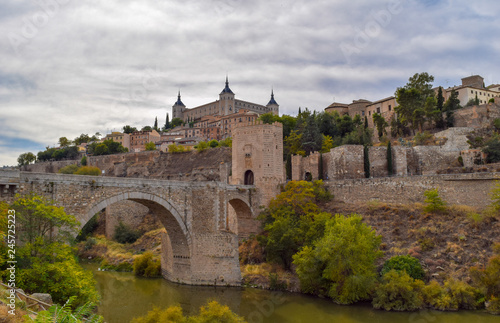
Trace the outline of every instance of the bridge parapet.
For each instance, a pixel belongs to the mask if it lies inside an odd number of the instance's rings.
[[[13,197],[18,191],[20,180],[20,170],[0,170],[0,197],[7,200]]]

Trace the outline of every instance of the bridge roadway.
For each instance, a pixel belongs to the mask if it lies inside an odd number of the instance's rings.
[[[241,281],[238,256],[238,239],[252,234],[258,226],[254,210],[259,210],[259,192],[254,186],[238,186],[217,182],[187,182],[137,178],[125,178],[22,172],[15,170],[0,170],[0,199],[8,202],[14,199],[15,194],[23,195],[32,192],[54,200],[56,205],[64,207],[66,212],[75,216],[80,222],[82,226],[98,212],[110,205],[125,200],[131,200],[146,206],[155,214],[166,229],[166,233],[162,237],[162,275],[167,279],[175,282],[198,285],[239,285]]]

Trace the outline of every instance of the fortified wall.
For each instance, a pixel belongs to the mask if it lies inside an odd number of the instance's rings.
[[[150,178],[181,181],[218,181],[227,183],[227,179],[231,170],[231,148],[222,148],[210,149],[200,152],[194,151],[179,153],[168,153],[157,151],[149,151],[88,157],[87,161],[89,166],[98,166],[103,172],[102,176],[143,178]],[[78,160],[44,162],[23,166],[22,171],[42,173],[57,173],[62,167],[73,164],[79,164]]]

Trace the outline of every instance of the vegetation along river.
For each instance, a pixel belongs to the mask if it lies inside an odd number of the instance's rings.
[[[85,264],[85,268],[93,271],[101,298],[101,302],[98,310],[107,323],[123,323],[130,322],[131,318],[145,315],[153,306],[166,307],[179,304],[182,308],[185,314],[196,314],[201,306],[205,305],[208,300],[215,300],[230,307],[232,311],[242,316],[249,322],[304,322],[311,323],[330,322],[355,323],[359,322],[408,323],[424,323],[428,322],[453,323],[498,323],[499,317],[479,311],[442,312],[426,310],[415,312],[388,312],[373,309],[370,304],[349,306],[342,306],[334,304],[329,300],[293,293],[287,293],[269,291],[250,288],[231,288],[190,286],[171,283],[162,278],[152,279],[134,277],[133,273],[123,273],[97,270],[98,266],[93,264]]]

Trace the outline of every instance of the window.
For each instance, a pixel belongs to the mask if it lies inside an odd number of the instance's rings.
[[[393,110],[392,109],[391,105],[389,105],[388,108],[389,111]]]
[[[380,113],[380,107],[377,107],[377,113],[381,114]]]

